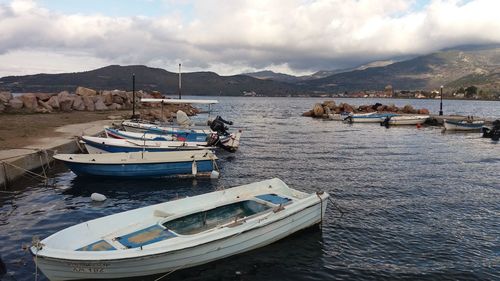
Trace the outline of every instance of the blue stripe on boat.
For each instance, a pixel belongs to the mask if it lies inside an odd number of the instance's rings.
[[[123,245],[128,248],[136,248],[168,239],[170,238],[177,237],[174,233],[158,225],[155,225],[139,230],[123,236],[118,237],[115,239]]]
[[[458,121],[452,121],[446,120],[445,122],[453,125],[465,127],[481,128],[484,124],[484,122],[480,123],[470,123]]]
[[[274,194],[265,194],[263,195],[262,195],[254,196],[259,199],[264,200],[271,203],[279,205],[280,204],[284,204],[290,201],[291,201],[291,199]]]

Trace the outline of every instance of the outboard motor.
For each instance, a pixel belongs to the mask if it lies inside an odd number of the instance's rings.
[[[212,121],[209,123],[211,130],[217,132],[219,136],[226,136],[230,134],[227,132],[228,128],[224,124],[233,125],[233,122],[224,120],[222,117],[218,116]]]

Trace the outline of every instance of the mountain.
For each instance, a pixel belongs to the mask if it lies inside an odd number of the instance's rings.
[[[11,76],[0,78],[0,89],[8,90],[12,92],[46,92],[73,91],[79,86],[102,90],[110,90],[115,89],[132,90],[132,74],[136,73],[136,90],[159,91],[165,94],[176,94],[178,87],[178,74],[158,68],[152,68],[140,65],[127,66],[112,65],[90,71],[73,73],[53,74],[41,74],[21,76]],[[275,81],[258,79],[245,75],[221,76],[212,72],[182,73],[182,93],[188,95],[242,95],[244,91],[265,95],[276,96],[296,95],[305,93],[303,89],[289,84]]]
[[[440,85],[453,85],[472,80],[459,80],[471,75],[477,75],[488,77],[500,72],[500,46],[496,46],[487,48],[482,47],[472,48],[470,46],[464,49],[456,48],[425,55],[379,67],[373,67],[334,74],[324,78],[312,80],[305,82],[306,87],[319,92],[334,92],[368,90],[383,90],[386,85],[392,85],[394,89],[415,90],[419,90],[424,89],[429,90],[439,88]],[[491,81],[485,78],[485,86],[492,87]]]
[[[296,76],[281,73],[277,73],[269,70],[265,70],[263,71],[254,72],[250,73],[245,73],[241,75],[244,75],[249,76],[255,78],[265,80],[272,80],[282,82],[290,83],[294,83],[300,80],[300,78]]]
[[[259,95],[278,96],[339,93],[344,91],[383,90],[386,85],[392,85],[395,90],[432,90],[444,85],[448,91],[473,85],[486,95],[500,95],[500,44],[489,46],[470,46],[453,48],[401,61],[379,61],[360,66],[353,69],[326,71],[320,71],[308,76],[295,76],[268,71],[264,71],[242,75],[222,76],[212,72],[182,73],[182,93],[188,95],[242,95],[246,92],[254,92]],[[22,76],[11,76],[0,78],[0,89],[16,92],[56,92],[64,90],[73,91],[78,85],[101,90],[114,89],[131,90],[131,74],[136,73],[136,88],[150,91],[155,90],[167,94],[177,94],[178,74],[161,69],[142,66],[126,66],[113,65],[86,72],[55,74],[42,74]]]

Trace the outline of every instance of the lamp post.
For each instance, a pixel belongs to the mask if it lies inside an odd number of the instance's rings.
[[[181,99],[181,65],[179,62],[179,82],[178,89],[179,99]]]
[[[440,89],[440,107],[439,116],[442,116],[443,114],[443,86],[441,86]]]
[[[133,94],[133,110],[132,119],[135,119],[136,118],[135,113],[135,105],[136,101],[135,94],[135,74],[132,74]]]

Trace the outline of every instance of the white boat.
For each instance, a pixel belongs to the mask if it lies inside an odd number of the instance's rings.
[[[454,131],[480,131],[483,125],[484,125],[484,121],[480,120],[475,121],[468,119],[470,120],[458,120],[460,121],[450,120],[444,119],[444,124],[445,130]]]
[[[84,222],[62,230],[33,245],[30,249],[36,263],[45,276],[51,280],[102,279],[144,276],[183,269],[206,263],[255,249],[272,243],[300,230],[320,223],[324,216],[329,195],[323,192],[309,194],[292,189],[278,178],[264,181],[136,209]]]
[[[431,116],[427,115],[406,115],[402,116],[395,116],[391,117],[381,118],[381,123],[385,125],[385,121],[388,125],[417,125],[422,124]]]
[[[102,154],[56,154],[52,158],[62,161],[76,174],[80,176],[122,177],[128,178],[135,177],[163,177],[174,176],[197,175],[209,175],[212,171],[216,169],[216,163],[217,157],[209,150],[193,150],[191,151],[145,152],[108,153]]]
[[[150,133],[161,134],[184,135],[185,134],[198,134],[206,138],[206,136],[212,133],[212,132],[208,127],[204,128],[199,127],[195,128],[185,128],[173,126],[163,126],[156,124],[147,123],[130,121],[124,121],[120,124],[126,131],[142,133],[146,132]]]
[[[381,119],[384,118],[390,117],[399,116],[399,114],[391,113],[379,113],[375,112],[373,113],[355,114],[348,116],[344,119],[345,122],[352,123],[380,123]]]
[[[104,153],[131,152],[138,152],[142,151],[157,152],[171,151],[188,150],[201,150],[209,148],[206,142],[196,142],[174,141],[146,141],[127,139],[122,139],[106,138],[87,136],[81,136],[81,142],[85,147],[89,154]]]

